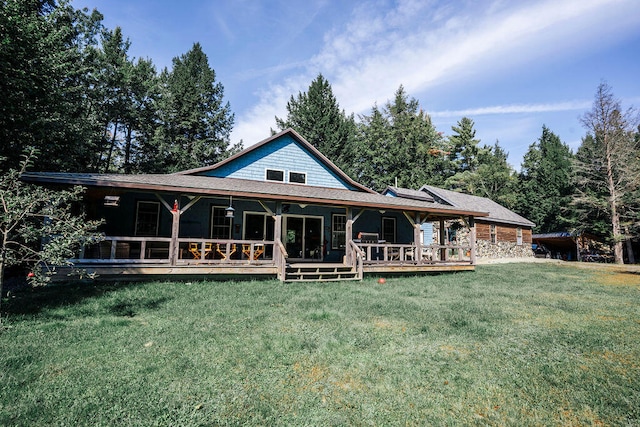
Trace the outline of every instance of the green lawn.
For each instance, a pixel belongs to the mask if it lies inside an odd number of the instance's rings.
[[[174,282],[69,285],[44,288],[12,297],[3,306],[7,329],[0,333],[0,425],[40,426],[345,425],[640,425],[640,275],[547,264],[506,264],[479,266],[475,272],[416,277],[387,278],[386,284],[378,284],[375,276],[361,282],[285,284],[276,281]]]

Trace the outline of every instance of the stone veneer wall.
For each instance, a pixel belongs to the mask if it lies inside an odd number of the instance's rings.
[[[491,240],[481,239],[483,233],[476,233],[481,235],[476,237],[476,254],[477,258],[499,259],[502,258],[534,258],[534,253],[531,246],[531,230],[523,230],[523,244],[519,245],[514,241],[510,241],[500,240],[500,236],[513,235],[515,240],[515,227],[498,226],[498,243],[491,243]],[[469,245],[469,228],[463,227],[457,230],[456,237],[457,244],[462,245]],[[476,223],[476,232],[480,227]],[[485,226],[488,224],[481,224]]]

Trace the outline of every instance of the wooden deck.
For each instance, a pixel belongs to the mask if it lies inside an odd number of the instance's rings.
[[[171,248],[168,239],[156,238],[149,239],[121,237],[109,237],[95,247],[83,250],[78,259],[71,260],[81,275],[75,278],[91,277],[103,280],[143,280],[168,278],[187,279],[225,278],[229,277],[256,278],[276,278],[285,281],[361,280],[364,275],[423,274],[457,271],[472,271],[476,268],[470,247],[458,247],[446,245],[434,245],[417,247],[411,244],[386,244],[382,243],[352,244],[342,263],[331,263],[312,260],[289,262],[287,252],[279,241],[254,241],[234,240],[222,241],[181,239],[178,247]],[[53,281],[69,280],[70,267],[59,267]]]

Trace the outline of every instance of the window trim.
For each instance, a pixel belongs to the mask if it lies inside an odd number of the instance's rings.
[[[266,168],[265,171],[265,181],[276,182],[285,182],[285,171],[284,169],[280,169]],[[269,174],[270,172],[274,172],[281,173],[283,178],[279,180],[275,179],[269,179]]]
[[[523,244],[523,231],[522,227],[517,227],[516,230],[516,243],[518,246],[522,246]]]
[[[289,183],[299,184],[302,185],[306,185],[307,183],[307,173],[305,172],[293,171],[289,171],[288,177],[289,181]],[[300,175],[304,177],[304,181],[302,182],[292,181],[292,174],[296,174]]]
[[[497,244],[497,226],[494,224],[490,224],[490,242],[494,244]]]
[[[346,228],[347,218],[346,214],[332,213],[331,218],[331,250],[345,250],[346,246]],[[335,229],[335,225],[334,219],[338,217],[344,218],[344,224],[343,222],[344,229],[343,231]],[[339,245],[339,240],[335,237],[340,234],[344,236],[344,245],[342,246]]]
[[[140,200],[136,201],[136,208],[134,230],[134,235],[142,237],[156,237],[159,235],[160,217],[160,201]],[[156,219],[154,228],[156,229],[154,234],[143,233],[141,234],[139,225],[140,223],[140,204],[154,205],[156,208]]]
[[[395,217],[385,216],[384,215],[381,219],[381,239],[384,239],[386,243],[396,243],[397,241],[397,221]],[[392,231],[393,237],[393,241],[389,241],[386,237],[386,232],[385,223],[388,219],[389,220],[393,222],[393,227]]]
[[[210,215],[209,228],[209,237],[212,239],[232,239],[233,219],[225,217],[226,211],[226,207],[220,205],[210,204],[210,208],[209,211]],[[214,237],[214,226],[215,210],[217,209],[222,211],[222,218],[224,218],[226,225],[223,227],[221,226],[217,226],[218,229],[228,228],[228,236],[224,237]]]

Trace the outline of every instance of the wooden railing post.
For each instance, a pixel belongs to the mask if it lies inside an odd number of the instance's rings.
[[[470,229],[469,234],[469,238],[471,247],[470,252],[470,261],[472,265],[476,265],[476,233],[475,220],[473,216],[469,216],[469,227]]]

